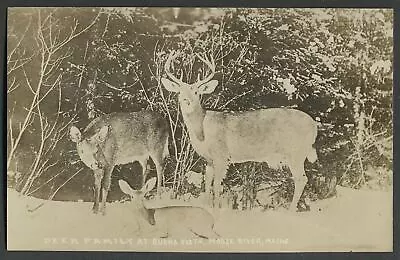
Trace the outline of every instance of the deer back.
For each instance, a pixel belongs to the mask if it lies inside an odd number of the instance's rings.
[[[315,141],[317,133],[317,124],[310,116],[303,112],[295,109],[275,108],[241,112],[221,112],[207,111],[203,123],[204,141],[202,142],[196,138],[191,138],[192,143],[197,151],[206,158],[217,158],[225,155],[228,160],[234,162],[257,161],[269,161],[273,162],[278,161],[285,162],[289,160],[298,153],[303,153],[302,156],[306,155],[309,149]],[[189,129],[193,126],[188,126]]]
[[[93,164],[98,164],[98,168],[105,164],[124,164],[148,157],[154,150],[164,146],[168,137],[168,125],[161,115],[155,112],[149,111],[139,111],[141,112],[123,113],[113,113],[101,116],[92,121],[86,128],[77,142],[78,153],[84,163],[93,169]]]

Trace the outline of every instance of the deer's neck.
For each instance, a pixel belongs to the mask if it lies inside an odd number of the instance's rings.
[[[188,129],[190,138],[192,141],[192,143],[197,141],[198,142],[204,142],[205,137],[204,134],[204,129],[203,122],[206,114],[206,110],[202,108],[200,104],[198,104],[193,111],[189,112],[190,113],[184,112],[182,111],[184,121]]]
[[[140,201],[141,205],[139,207],[139,211],[142,216],[149,224],[154,225],[155,225],[155,220],[154,215],[155,211],[154,209],[150,209],[146,207],[144,200]]]

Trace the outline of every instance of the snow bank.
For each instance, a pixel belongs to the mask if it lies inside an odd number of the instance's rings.
[[[269,252],[318,251],[392,251],[392,193],[358,190],[339,187],[337,197],[312,203],[310,212],[292,213],[285,210],[262,212],[258,210],[248,211],[238,211],[219,209],[210,210],[216,218],[216,231],[221,235],[221,239],[206,240],[197,238],[183,239],[179,237],[170,237],[166,239],[156,238],[157,229],[141,221],[130,203],[112,203],[107,205],[107,216],[91,214],[92,203],[82,202],[68,202],[46,201],[18,195],[14,190],[9,189],[7,202],[8,206],[8,237],[7,241],[9,250],[57,250],[148,251],[231,251]]]

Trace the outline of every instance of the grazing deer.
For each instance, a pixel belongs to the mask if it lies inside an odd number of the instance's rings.
[[[317,123],[307,114],[298,110],[283,108],[274,108],[243,112],[220,112],[205,110],[200,103],[200,95],[212,93],[218,84],[218,80],[212,80],[215,73],[215,63],[213,58],[209,59],[196,54],[198,58],[210,68],[211,73],[202,80],[198,77],[197,82],[190,84],[182,81],[182,73],[180,79],[176,78],[170,70],[171,63],[180,53],[171,52],[165,64],[165,72],[170,79],[162,78],[162,83],[168,91],[180,93],[178,98],[184,121],[187,127],[192,145],[198,154],[205,158],[207,162],[205,180],[205,191],[214,203],[213,196],[219,198],[223,188],[221,182],[225,176],[230,163],[240,163],[248,161],[267,162],[269,166],[277,168],[281,165],[286,165],[290,168],[295,185],[293,200],[290,207],[292,211],[297,211],[297,205],[307,181],[304,169],[304,163],[306,158],[311,162],[317,161],[316,151],[313,146],[317,135]]]
[[[101,116],[92,121],[86,128],[82,135],[79,129],[74,126],[70,127],[70,139],[77,144],[77,151],[81,159],[94,173],[95,195],[93,209],[93,213],[98,213],[99,209],[100,191],[101,190],[102,201],[101,210],[104,216],[105,213],[106,201],[111,182],[111,176],[114,166],[138,161],[142,168],[142,179],[144,184],[147,173],[147,161],[151,156],[156,168],[158,181],[157,192],[160,193],[164,160],[168,154],[168,144],[169,130],[168,125],[164,118],[158,113],[151,111],[140,111],[142,112],[122,113],[113,113]]]
[[[208,211],[200,207],[178,205],[180,206],[168,206],[156,208],[146,208],[144,196],[153,189],[156,182],[156,178],[151,178],[146,183],[141,190],[133,190],[128,183],[122,180],[119,180],[120,189],[126,194],[131,196],[132,202],[136,209],[144,216],[146,221],[151,224],[156,226],[161,233],[161,237],[166,237],[171,236],[172,233],[179,231],[183,229],[199,237],[206,238],[216,238],[220,236],[213,230],[214,226],[214,218]]]

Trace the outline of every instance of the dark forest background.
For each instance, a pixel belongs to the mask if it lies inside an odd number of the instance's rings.
[[[46,199],[67,200],[91,200],[93,180],[91,172],[80,160],[73,142],[69,141],[68,128],[73,124],[82,129],[99,115],[119,111],[138,111],[144,109],[159,111],[169,120],[173,137],[169,145],[170,156],[166,162],[164,192],[173,197],[191,198],[199,195],[205,163],[192,149],[178,106],[176,94],[167,92],[160,84],[165,61],[170,51],[179,50],[185,54],[185,62],[190,63],[195,53],[212,55],[216,61],[217,73],[215,77],[220,83],[214,93],[204,96],[202,103],[205,108],[218,111],[247,110],[274,107],[292,107],[306,112],[319,122],[319,132],[316,144],[319,160],[315,164],[306,163],[306,170],[310,176],[307,191],[312,199],[322,198],[335,194],[335,184],[356,188],[386,190],[392,187],[392,156],[393,15],[391,10],[321,9],[155,8],[10,8],[8,14],[7,57],[7,160],[8,184],[22,193]],[[225,193],[237,198],[241,208],[257,206],[274,207],[284,204],[291,197],[292,183],[285,178],[290,175],[286,169],[276,170],[269,169],[267,164],[249,162],[230,166],[224,185]],[[140,185],[140,165],[135,164],[115,167],[109,200],[115,200],[121,197],[117,182],[122,177],[135,186]],[[193,82],[198,74],[187,71],[187,78]],[[155,175],[155,166],[151,164],[151,175]]]

